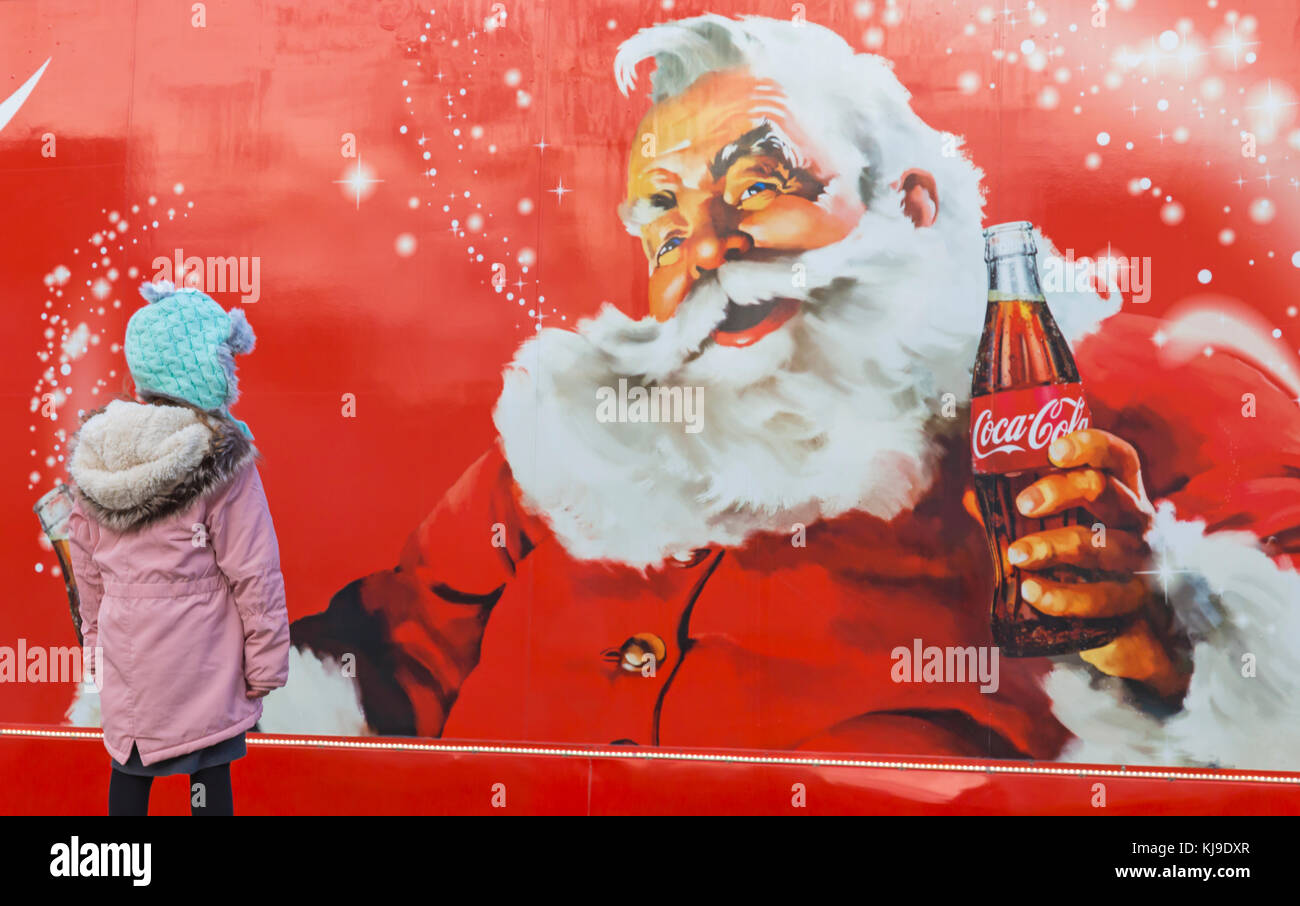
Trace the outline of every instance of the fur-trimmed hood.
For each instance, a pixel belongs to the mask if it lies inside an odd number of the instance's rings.
[[[120,532],[131,531],[184,509],[205,494],[220,487],[259,455],[232,418],[209,413],[205,419],[192,409],[177,405],[144,404],[116,399],[87,418],[71,444],[70,474],[89,515],[101,524]]]

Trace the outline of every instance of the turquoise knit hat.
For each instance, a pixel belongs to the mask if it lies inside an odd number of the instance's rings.
[[[238,397],[238,385],[233,356],[251,351],[256,339],[243,311],[238,307],[226,312],[207,294],[192,288],[177,288],[169,281],[142,284],[139,291],[149,304],[137,310],[127,324],[124,355],[138,391],[158,394],[187,402],[207,411],[216,411],[231,418],[251,440],[252,435],[246,424],[230,416],[229,407]]]

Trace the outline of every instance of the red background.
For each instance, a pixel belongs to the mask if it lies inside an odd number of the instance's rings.
[[[188,2],[16,2],[0,4],[0,96],[8,96],[51,56],[44,78],[0,136],[0,198],[4,199],[0,286],[6,313],[1,342],[0,528],[7,602],[0,610],[0,644],[65,645],[72,639],[53,553],[41,548],[31,506],[64,472],[55,431],[122,388],[123,358],[113,351],[156,255],[259,256],[262,299],[246,307],[259,347],[241,362],[244,397],[234,409],[254,430],[280,539],[292,618],[317,611],[347,581],[395,562],[402,541],[460,472],[494,437],[490,417],[502,366],[536,325],[526,312],[540,308],[547,324],[570,324],[608,300],[639,316],[645,312],[645,261],[615,216],[634,127],[645,110],[646,70],[631,100],[618,94],[611,68],[617,45],[639,27],[706,11],[791,16],[790,3],[661,2],[508,2],[502,27],[483,29],[493,4],[244,0],[208,4],[206,27],[193,28]],[[919,113],[935,127],[963,135],[988,178],[987,220],[1030,219],[1079,256],[1105,249],[1153,259],[1151,314],[1205,290],[1239,298],[1260,311],[1294,349],[1291,303],[1300,194],[1290,134],[1295,106],[1279,108],[1280,138],[1260,148],[1267,161],[1242,157],[1239,131],[1251,124],[1251,91],[1300,83],[1300,15],[1292,2],[1239,6],[1238,32],[1258,59],[1234,70],[1211,45],[1225,25],[1226,4],[1143,3],[1126,11],[1112,3],[1105,28],[1092,28],[1088,2],[1041,2],[1048,22],[1034,26],[1031,8],[967,0],[897,3],[898,23],[879,0],[866,17],[861,3],[807,3],[807,19],[835,28],[860,50],[874,27]],[[44,312],[61,314],[103,336],[59,383],[73,392],[55,424],[32,413],[46,347]],[[1188,78],[1173,56],[1160,54],[1108,88],[1104,77],[1120,44],[1143,52],[1182,16],[1207,55],[1195,59]],[[58,722],[71,687],[44,684],[0,690],[0,721]],[[108,227],[108,211],[122,212],[137,243],[108,251],[121,274],[102,303],[86,290],[99,271],[89,236]],[[357,163],[340,155],[342,134],[354,133],[362,161],[380,181],[359,202],[338,183]],[[1063,50],[1039,73],[1005,57],[1026,41]],[[1224,93],[1201,118],[1190,103],[1208,74],[1223,79]],[[491,263],[501,262],[522,306],[490,286]],[[1271,198],[1277,217],[1261,226],[1246,215],[1253,199]],[[72,272],[60,298],[42,279],[61,263]],[[1186,212],[1176,225],[1160,219],[1167,194]],[[1055,110],[1035,103],[1047,84],[1061,95]],[[538,263],[523,275],[514,255],[526,246]],[[1130,193],[1129,182],[1143,176],[1161,192]],[[414,255],[394,251],[403,232],[416,237]],[[341,416],[345,393],[356,394],[356,419]],[[57,157],[40,155],[45,133],[56,135]],[[958,89],[964,71],[979,75],[974,94]],[[474,212],[484,217],[483,234],[462,232]],[[238,304],[238,293],[216,293],[224,307]],[[1180,124],[1189,130],[1185,144],[1168,137]],[[1217,237],[1226,226],[1237,234],[1227,247]],[[1096,170],[1083,164],[1090,151],[1102,155]]]
[[[1300,815],[1300,785],[1294,775],[1182,770],[1171,777],[1149,769],[1122,772],[1111,767],[1063,771],[1060,765],[1045,765],[1053,774],[1032,774],[1033,764],[994,765],[996,771],[951,770],[952,759],[919,759],[866,766],[825,758],[798,764],[737,760],[734,750],[712,760],[673,758],[670,750],[656,750],[654,759],[631,757],[624,748],[566,747],[565,754],[541,754],[536,747],[499,747],[492,753],[449,745],[455,751],[431,751],[400,742],[372,749],[336,748],[329,739],[291,739],[253,735],[250,756],[232,763],[236,814],[514,814],[621,815],[744,814],[777,815],[916,814],[1173,815]],[[36,738],[22,728],[0,726],[0,774],[30,774],[37,764],[39,783],[6,784],[0,806],[4,814],[102,814],[110,774],[97,733],[83,731],[84,738]],[[177,775],[155,780],[150,804],[153,815],[188,814],[188,779]],[[506,786],[505,807],[492,806],[496,784]],[[795,784],[802,784],[803,806],[794,806]]]

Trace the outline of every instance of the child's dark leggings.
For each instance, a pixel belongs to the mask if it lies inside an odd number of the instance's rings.
[[[233,816],[233,795],[229,763],[206,768],[190,775],[191,816]],[[128,774],[117,770],[112,770],[109,791],[108,816],[146,816],[153,777]],[[202,797],[194,790],[195,784],[202,784]],[[200,798],[205,804],[201,807],[194,804]]]

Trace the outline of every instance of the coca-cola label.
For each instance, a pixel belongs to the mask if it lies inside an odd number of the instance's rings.
[[[1081,383],[1039,385],[1031,388],[998,392],[973,398],[971,402],[971,449],[973,469],[976,473],[999,474],[1040,468],[1049,465],[1047,449],[1056,438],[1089,427],[1091,417]]]

